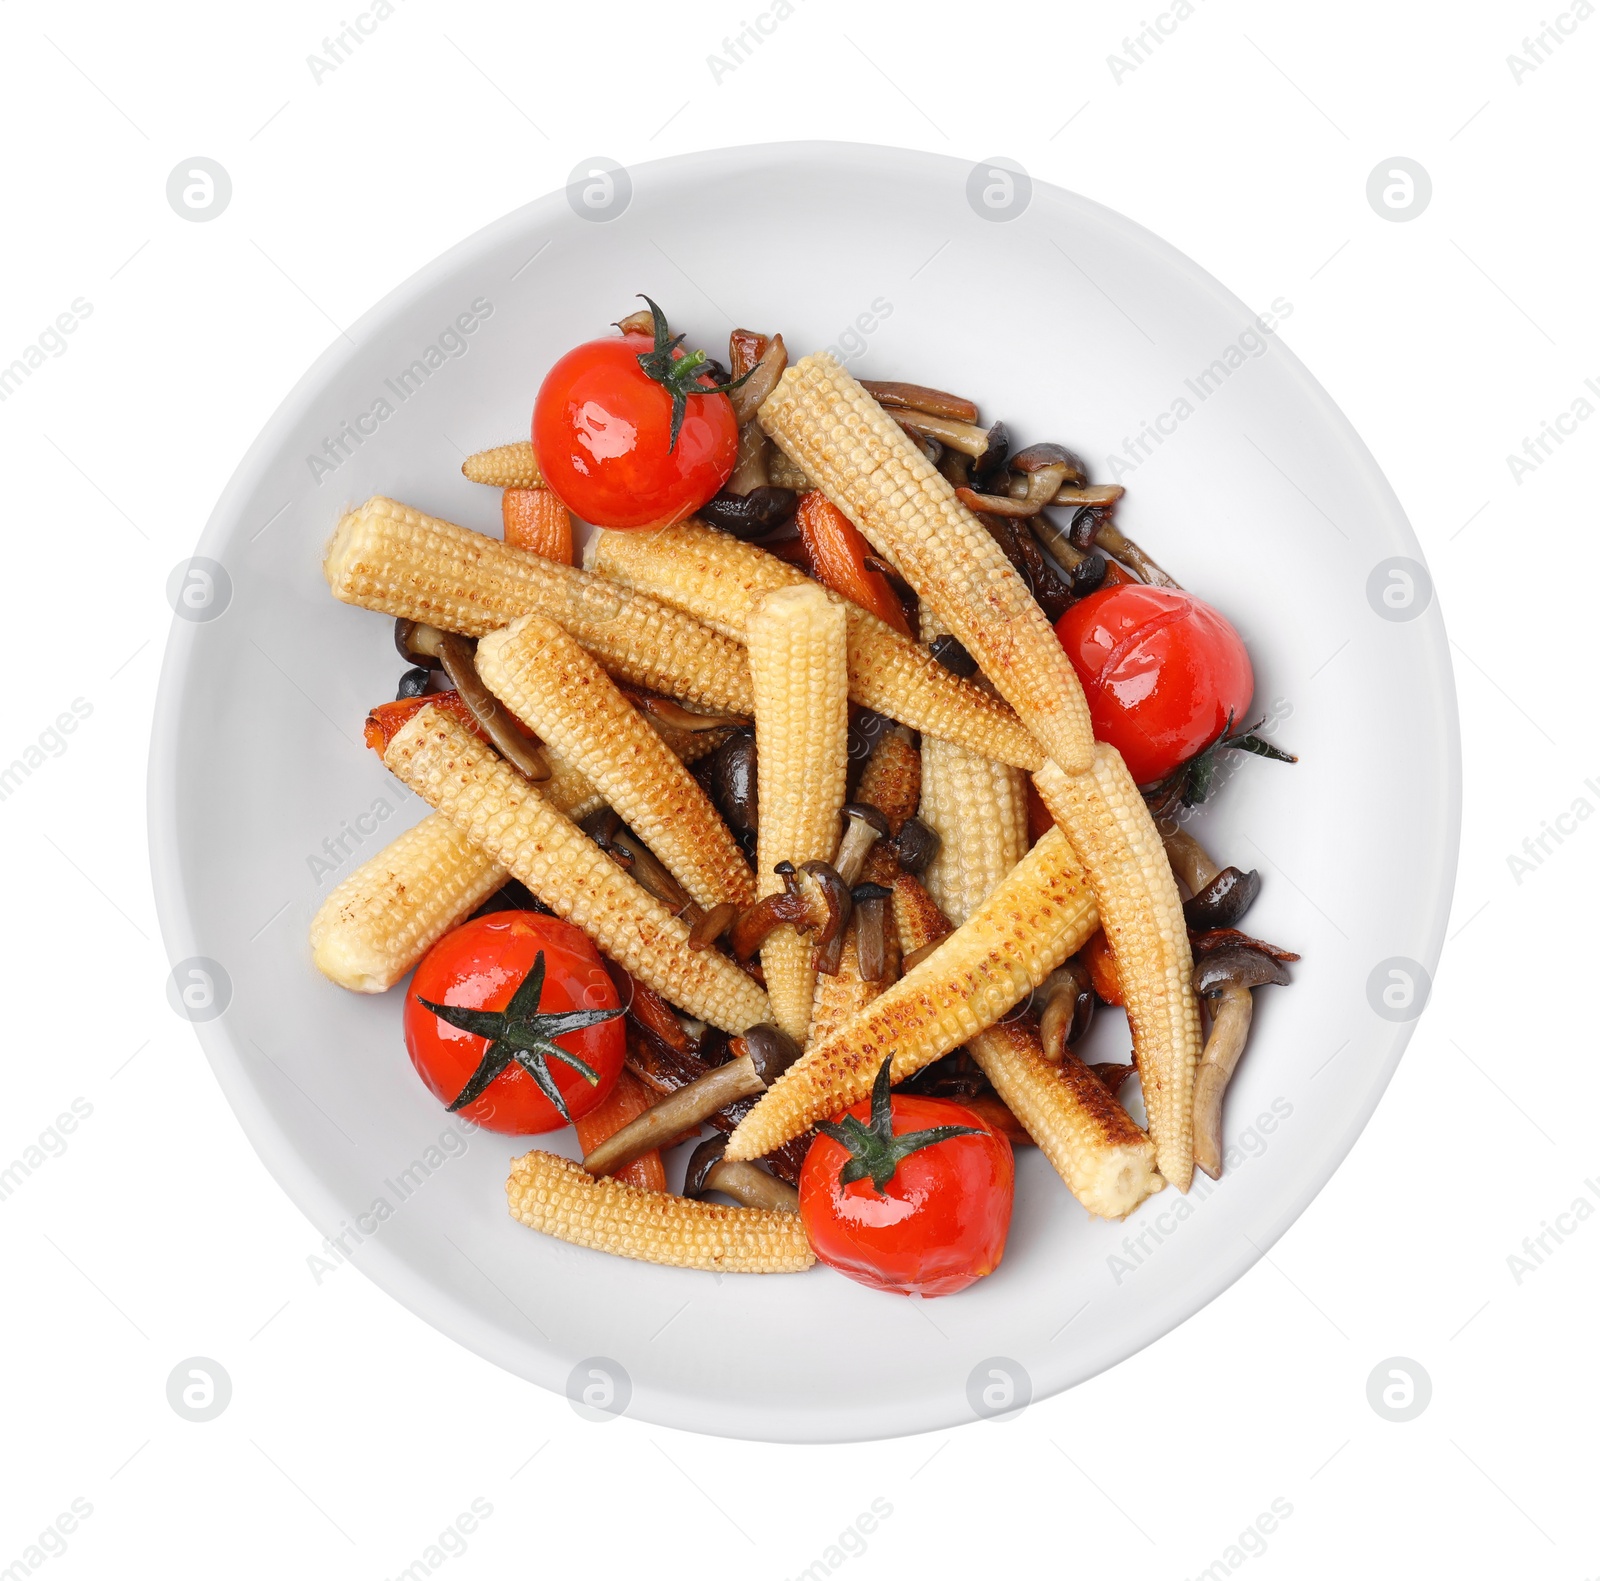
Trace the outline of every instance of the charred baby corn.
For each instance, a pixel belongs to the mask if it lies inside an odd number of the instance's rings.
[[[1180,898],[1160,835],[1117,749],[1100,742],[1090,772],[1073,775],[1050,763],[1033,777],[1042,798],[1085,866],[1115,962],[1134,1041],[1134,1052],[1161,1174],[1181,1191],[1188,1191],[1193,1171],[1193,1093],[1196,1065],[1202,1045],[1199,1007],[1191,985],[1192,959]]]
[[[475,453],[462,464],[462,473],[468,480],[498,488],[542,488],[544,481],[530,441],[520,441],[506,444]]]
[[[998,1021],[1087,939],[1098,924],[1094,902],[1075,854],[1060,830],[1051,830],[962,927],[896,983],[825,1040],[813,1046],[770,1087],[729,1139],[728,1158],[758,1158],[815,1123],[866,1097],[885,1056],[893,1055],[892,1078],[898,1082]]]
[[[757,414],[764,428],[906,579],[968,650],[1053,760],[1069,773],[1088,768],[1094,745],[1087,704],[1075,671],[1031,592],[982,523],[956,499],[953,488],[858,381],[828,352],[810,355],[788,368]]]
[[[642,888],[510,766],[437,707],[422,708],[390,741],[383,757],[389,769],[560,916],[584,930],[607,955],[683,1010],[724,1030],[739,1033],[772,1015],[766,995],[726,957],[713,950],[691,951],[688,926]]]
[[[657,533],[596,531],[585,552],[585,565],[610,581],[653,597],[700,620],[722,634],[743,642],[749,616],[765,594],[786,586],[815,585],[799,569],[757,547],[691,521]],[[1044,754],[1017,716],[997,699],[946,670],[924,650],[857,605],[824,588],[826,595],[844,608],[849,624],[849,694],[854,701],[923,732],[965,745],[973,751],[1031,770],[1040,766]]]
[[[554,621],[531,613],[481,640],[476,653],[478,671],[492,692],[516,715],[575,764],[698,903],[707,910],[725,901],[741,908],[755,900],[755,883],[747,861],[700,785],[658,733],[616,687],[597,662]]]
[[[513,1161],[507,1183],[508,1210],[519,1223],[573,1245],[668,1266],[732,1273],[780,1273],[804,1271],[814,1262],[798,1213],[728,1206],[643,1189],[609,1178],[595,1180],[577,1162],[537,1149]]]
[[[808,1046],[820,1043],[873,1001],[882,990],[883,984],[864,980],[861,975],[857,950],[857,924],[853,919],[847,928],[838,971],[831,974],[817,973],[808,1032]]]
[[[596,657],[610,673],[636,685],[708,707],[748,715],[751,711],[748,666],[742,648],[682,613],[631,590],[377,496],[341,519],[325,551],[324,572],[332,591],[340,601],[479,637],[533,611],[554,620]]]
[[[832,860],[838,838],[848,758],[848,701],[846,671],[846,622],[844,610],[810,582],[769,593],[750,617],[747,630],[757,749],[759,821],[757,891],[763,897],[783,887],[775,864]],[[777,928],[762,946],[762,966],[777,1025],[803,1045],[814,992],[813,945],[790,925]]]

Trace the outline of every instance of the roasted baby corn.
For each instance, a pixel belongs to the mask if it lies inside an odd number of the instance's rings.
[[[927,738],[922,747],[920,818],[941,837],[938,849],[921,880],[941,911],[959,927],[1021,859],[1028,849],[1027,782],[1022,771],[939,738]],[[944,633],[937,618],[924,611],[922,633],[925,642]]]
[[[553,620],[529,614],[481,640],[476,655],[479,674],[502,703],[577,766],[699,904],[707,910],[725,901],[741,908],[755,900],[755,883],[747,861],[699,783],[594,659]]]
[[[691,951],[688,926],[642,888],[517,772],[437,707],[425,707],[393,736],[383,756],[389,769],[560,916],[586,931],[606,955],[689,1014],[735,1034],[772,1016],[767,996],[732,962],[715,950]]]
[[[848,758],[848,702],[846,672],[846,622],[844,610],[810,582],[768,593],[750,617],[747,630],[750,673],[754,691],[760,816],[758,836],[757,889],[759,896],[775,893],[783,886],[775,864],[832,860],[837,842]],[[813,945],[789,925],[774,929],[762,947],[762,966],[777,1026],[803,1045],[814,991]]]
[[[1018,1012],[967,1039],[966,1047],[997,1093],[1085,1208],[1101,1217],[1122,1218],[1165,1183],[1155,1168],[1155,1148],[1097,1076],[1068,1049],[1059,1066],[1045,1057],[1032,1013]],[[908,950],[927,946],[947,935],[951,926],[916,879],[906,874],[895,881],[895,912],[903,943]]]
[[[1158,830],[1118,751],[1100,742],[1090,771],[1068,775],[1052,762],[1033,777],[1040,794],[1081,859],[1094,892],[1105,934],[1113,953],[1134,1042],[1134,1053],[1162,1176],[1186,1192],[1193,1173],[1193,1090],[1196,1064],[1202,1045],[1199,1007],[1191,985],[1192,960],[1181,901]]]
[[[341,519],[325,551],[324,572],[334,595],[344,602],[479,637],[533,611],[556,621],[612,674],[634,684],[693,703],[746,715],[751,712],[748,666],[742,648],[686,615],[633,591],[377,496]]]
[[[1097,925],[1096,909],[1083,872],[1065,836],[1055,829],[1045,835],[965,924],[889,989],[824,1041],[813,1046],[771,1086],[731,1136],[727,1156],[739,1160],[759,1157],[817,1122],[866,1097],[885,1056],[893,1055],[893,1080],[900,1081],[999,1020],[1084,942]]]
[[[808,1047],[821,1042],[877,998],[884,984],[865,981],[860,973],[857,949],[857,925],[853,919],[847,929],[837,973],[817,973],[808,1032]]]
[[[539,488],[545,485],[530,441],[519,441],[475,453],[463,462],[461,471],[468,480],[498,488]]]
[[[764,595],[782,587],[814,584],[795,566],[729,535],[692,522],[654,533],[596,531],[584,553],[585,566],[612,582],[651,596],[699,620],[723,635],[743,642],[749,617]],[[825,589],[826,596],[843,606],[849,622],[849,686],[852,700],[927,734],[958,742],[975,751],[1032,771],[1042,763],[1043,753],[1019,718],[999,700],[949,672],[925,651],[861,607]]]
[[[1068,773],[1087,769],[1094,751],[1087,702],[1072,665],[1029,589],[981,522],[957,500],[951,486],[878,403],[831,354],[818,352],[789,367],[758,413],[763,427],[905,578],[969,651],[1049,755]]]
[[[903,825],[917,813],[922,791],[922,761],[919,749],[904,726],[890,726],[880,734],[864,764],[855,794],[855,800],[876,808],[888,820],[891,836],[898,835]]]
[[[513,1161],[507,1183],[508,1209],[517,1222],[571,1244],[667,1266],[733,1273],[779,1273],[804,1271],[814,1262],[798,1213],[728,1206],[643,1189],[608,1178],[595,1180],[577,1162],[537,1149]]]

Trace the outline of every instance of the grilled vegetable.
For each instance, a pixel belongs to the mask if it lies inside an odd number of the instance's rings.
[[[544,482],[530,441],[518,441],[475,453],[467,458],[461,468],[463,475],[471,481],[504,489],[542,489]]]
[[[800,496],[795,520],[818,579],[842,596],[874,614],[909,640],[913,636],[898,596],[884,575],[866,565],[872,549],[852,523],[819,492],[814,490]]]
[[[585,564],[612,584],[646,594],[701,621],[723,635],[743,642],[749,616],[765,594],[784,587],[808,584],[804,572],[769,553],[691,522],[657,534],[595,533],[585,552]],[[973,750],[1032,771],[1043,761],[1041,749],[1015,714],[999,701],[942,667],[922,647],[905,639],[850,600],[838,599],[848,617],[850,694],[853,701],[922,732],[957,742]]]
[[[506,488],[502,497],[502,517],[504,542],[564,565],[572,564],[573,546],[572,515],[566,506],[552,491],[542,488]]]
[[[608,1097],[588,1114],[574,1120],[574,1130],[580,1147],[588,1154],[652,1107],[656,1096],[632,1071],[623,1067]],[[614,1172],[611,1179],[643,1189],[664,1192],[667,1188],[665,1169],[659,1150],[649,1150]]]
[[[612,1179],[595,1180],[578,1163],[537,1149],[514,1161],[506,1187],[511,1216],[526,1226],[577,1246],[669,1266],[733,1273],[778,1273],[803,1271],[815,1262],[799,1219],[795,1213],[727,1206],[643,1190]]]
[[[1211,1029],[1197,1069],[1194,1105],[1195,1166],[1214,1179],[1221,1178],[1223,1155],[1221,1107],[1224,1093],[1245,1047],[1253,1016],[1253,989],[1270,984],[1285,984],[1290,981],[1286,967],[1270,955],[1245,947],[1229,944],[1201,957],[1194,971],[1194,988],[1207,1002],[1212,1018]]]
[[[885,1055],[894,1055],[894,1080],[902,1080],[1000,1019],[1083,943],[1098,921],[1083,871],[1064,835],[1055,830],[1042,839],[963,926],[855,1017],[806,1053],[757,1104],[730,1139],[729,1158],[756,1159],[827,1115],[864,1098]]]
[[[1093,768],[1072,776],[1050,763],[1034,777],[1040,793],[1086,868],[1106,936],[1115,956],[1120,987],[1133,1035],[1134,1049],[1161,1174],[1183,1192],[1189,1188],[1193,1166],[1193,1085],[1201,1044],[1199,1010],[1189,979],[1193,965],[1178,892],[1158,831],[1117,749],[1103,743],[1096,745]]]
[[[703,908],[726,902],[742,907],[755,898],[754,881],[743,855],[697,781],[595,661],[553,621],[530,614],[480,641],[476,660],[483,679],[504,704],[575,764]]]
[[[910,731],[901,723],[884,729],[875,743],[863,767],[856,791],[856,801],[876,808],[888,821],[890,838],[898,839],[906,823],[915,817],[921,794],[921,755]]]
[[[761,895],[776,893],[783,881],[775,869],[780,862],[830,861],[834,854],[847,765],[846,615],[812,583],[769,593],[748,622],[749,667],[754,690],[760,818],[756,885]],[[811,947],[791,926],[778,928],[762,947],[762,964],[777,1024],[796,1041],[804,1042],[814,987]]]
[[[528,612],[541,613],[559,624],[618,678],[698,705],[747,715],[751,710],[748,667],[740,647],[683,614],[632,591],[378,496],[342,518],[324,554],[324,574],[340,601],[479,637]]]
[[[808,1031],[808,1048],[824,1040],[877,997],[883,986],[881,982],[865,980],[862,976],[858,954],[858,919],[853,918],[843,935],[843,946],[837,970],[830,974],[817,973]]]
[[[688,926],[642,889],[530,785],[434,705],[428,705],[393,737],[383,755],[388,767],[564,919],[583,929],[608,956],[692,1015],[734,1033],[771,1017],[766,997],[731,961],[714,951],[690,951]]]
[[[1086,769],[1092,757],[1093,737],[1081,686],[1041,610],[988,531],[955,497],[950,485],[904,435],[897,424],[831,355],[821,352],[792,366],[759,412],[763,426],[906,579],[971,654],[1052,758],[1070,773]]]

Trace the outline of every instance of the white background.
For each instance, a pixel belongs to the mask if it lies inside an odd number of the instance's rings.
[[[1590,919],[1600,835],[1587,821],[1517,878],[1507,858],[1580,797],[1600,808],[1592,700],[1594,422],[1518,483],[1505,457],[1598,381],[1591,145],[1600,20],[1517,81],[1506,61],[1550,9],[1350,2],[1334,12],[1206,0],[1119,83],[1106,62],[1155,11],[1124,5],[871,7],[800,0],[753,57],[716,80],[706,58],[761,6],[537,8],[407,0],[319,84],[306,59],[359,5],[60,7],[10,0],[0,13],[5,244],[0,256],[0,366],[82,296],[93,312],[0,410],[14,670],[0,701],[0,762],[22,753],[76,697],[93,713],[0,808],[9,947],[0,1166],[19,1156],[76,1098],[93,1113],[0,1204],[4,1302],[0,1562],[68,1575],[374,1576],[602,1569],[645,1575],[799,1575],[878,1499],[892,1507],[845,1572],[950,1574],[966,1564],[1141,1577],[1347,1574],[1350,1568],[1575,1578],[1600,1573],[1588,1430],[1598,1370],[1591,1326],[1600,1226],[1588,1219],[1518,1282],[1506,1260],[1598,1177]],[[1465,834],[1451,935],[1429,1010],[1375,1119],[1331,1184],[1264,1262],[1181,1330],[1094,1382],[1004,1422],[876,1445],[797,1449],[726,1443],[621,1420],[596,1425],[431,1331],[348,1268],[314,1285],[305,1265],[319,1238],[255,1160],[185,1025],[169,1011],[144,849],[144,760],[168,612],[163,588],[253,434],[330,337],[443,248],[603,154],[627,163],[719,144],[817,135],[1006,157],[1132,216],[1190,254],[1255,307],[1293,300],[1283,337],[1340,402],[1394,483],[1427,553],[1452,638],[1465,744]],[[166,203],[167,173],[196,154],[220,161],[234,182],[227,212],[187,224]],[[1412,222],[1386,223],[1366,201],[1368,172],[1398,154],[1430,172],[1433,202]],[[215,1421],[184,1421],[166,1402],[168,1372],[194,1355],[221,1362],[234,1394]],[[1411,1357],[1433,1380],[1427,1411],[1397,1425],[1368,1406],[1367,1376],[1389,1357]],[[476,1498],[493,1507],[457,1558],[427,1548]],[[93,1508],[54,1558],[27,1546],[77,1498]],[[1293,1507],[1253,1558],[1227,1548],[1276,1499]]]

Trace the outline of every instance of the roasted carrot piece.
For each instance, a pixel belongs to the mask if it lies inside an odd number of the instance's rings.
[[[1116,962],[1103,930],[1097,930],[1083,947],[1082,956],[1088,968],[1095,991],[1102,1001],[1112,1006],[1122,1006],[1123,998]]]
[[[628,1069],[624,1068],[610,1094],[598,1107],[573,1123],[578,1141],[586,1157],[599,1145],[635,1119],[657,1101],[657,1096]],[[615,1180],[643,1189],[663,1192],[667,1189],[664,1167],[659,1150],[652,1150],[614,1173]]]
[[[505,542],[538,554],[544,558],[568,565],[572,563],[573,535],[571,514],[558,497],[547,488],[505,488],[502,498],[502,511]]]
[[[809,490],[800,497],[795,520],[809,555],[814,574],[830,588],[884,620],[903,636],[914,639],[897,594],[885,575],[866,566],[866,557],[875,551],[859,531],[819,490]]]
[[[454,689],[380,704],[370,710],[363,731],[365,744],[382,756],[395,734],[424,707],[433,704],[481,739],[487,741],[488,737],[463,698]]]

